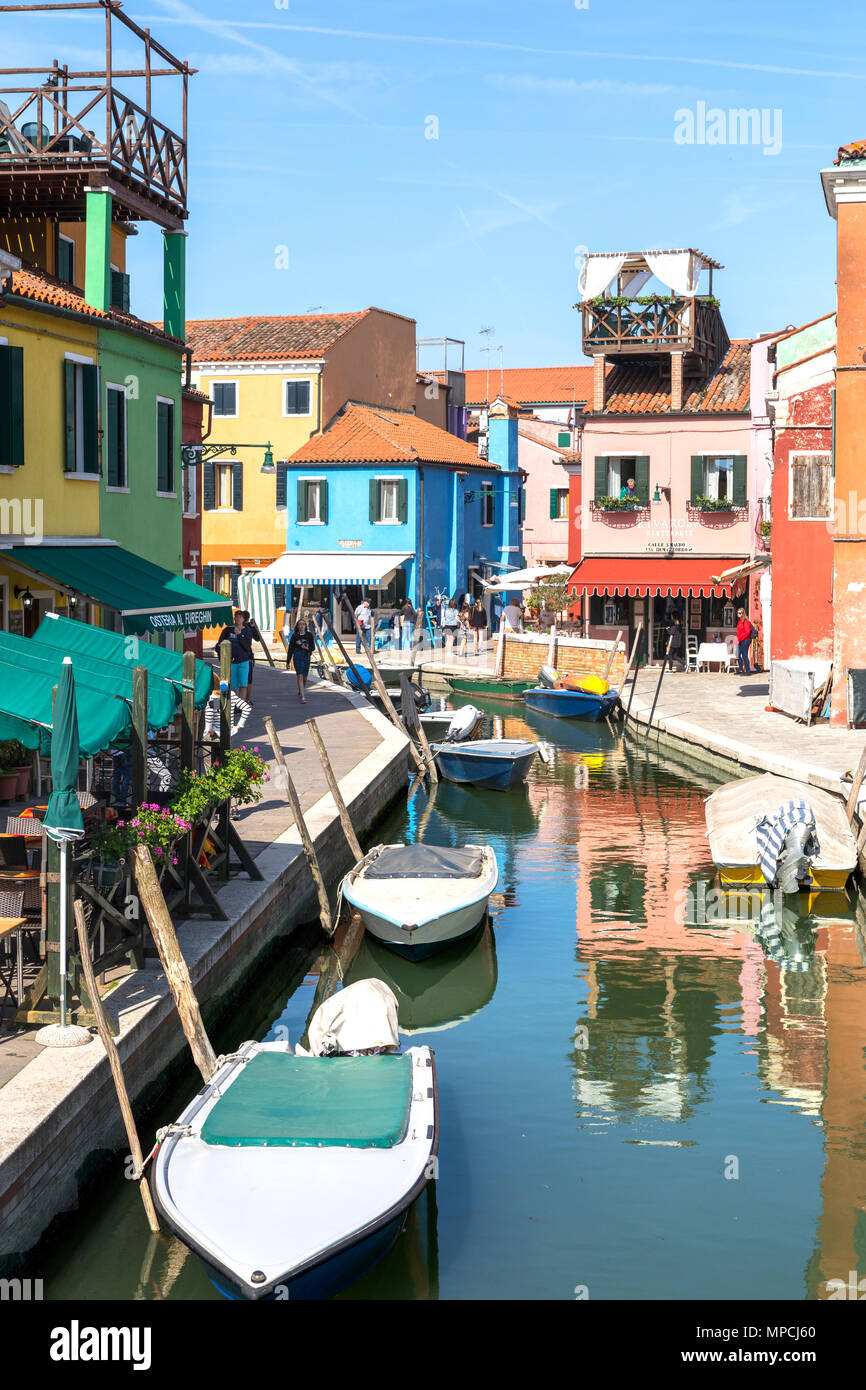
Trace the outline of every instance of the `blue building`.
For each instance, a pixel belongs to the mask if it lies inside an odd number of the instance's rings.
[[[304,604],[336,603],[335,589],[346,588],[353,607],[365,594],[379,614],[389,618],[407,596],[415,607],[438,594],[484,593],[480,580],[500,575],[503,567],[521,567],[522,481],[517,465],[517,420],[508,418],[491,420],[490,460],[481,460],[474,446],[412,413],[349,402],[322,432],[310,437],[292,457],[278,464],[277,505],[286,507],[286,555],[268,569],[286,586],[285,606]]]

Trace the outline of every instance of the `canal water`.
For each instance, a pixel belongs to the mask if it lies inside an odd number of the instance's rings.
[[[550,741],[552,764],[538,762],[527,786],[507,795],[441,784],[429,800],[421,791],[376,828],[376,841],[485,842],[495,847],[501,875],[489,922],[480,938],[430,961],[410,965],[367,940],[352,968],[351,979],[378,975],[396,991],[406,1043],[430,1044],[436,1054],[442,1116],[438,1180],[415,1205],[393,1252],[343,1298],[406,1299],[802,1299],[828,1297],[828,1281],[866,1275],[866,947],[854,907],[843,897],[788,901],[778,919],[719,898],[704,833],[704,799],[716,784],[711,775],[614,737],[607,728],[553,720],[506,705],[486,705],[498,733]],[[34,1269],[50,1298],[216,1299],[199,1261],[172,1237],[149,1238],[137,1192],[122,1176],[117,1168]],[[310,940],[273,960],[217,1045],[226,1052],[245,1036],[301,1036],[312,1003],[318,947]],[[147,1133],[173,1118],[199,1084],[190,1070],[161,1103]]]

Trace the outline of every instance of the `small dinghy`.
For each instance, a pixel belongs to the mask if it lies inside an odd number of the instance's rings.
[[[718,789],[706,800],[706,826],[710,850],[722,884],[767,888],[778,882],[786,892],[804,889],[843,890],[856,865],[856,844],[841,800],[824,790],[790,779],[767,774],[733,781]]]
[[[411,959],[420,960],[473,934],[485,917],[489,896],[496,888],[499,868],[492,848],[470,844],[462,848],[417,844],[376,846],[345,876],[341,888],[344,899],[359,911],[369,932],[390,948]]]
[[[440,743],[431,745],[438,773],[445,780],[486,789],[506,791],[525,782],[536,758],[542,754],[539,744],[525,740],[491,739],[465,744]]]
[[[433,1053],[424,1046],[397,1055],[397,1003],[390,989],[379,980],[363,980],[338,992],[323,1004],[311,1021],[309,1037],[315,1055],[294,1055],[284,1042],[247,1042],[223,1061],[211,1079],[164,1134],[154,1163],[153,1196],[166,1225],[205,1262],[216,1288],[232,1299],[263,1300],[326,1298],[355,1282],[387,1252],[400,1232],[407,1210],[426,1185],[438,1147],[438,1099]],[[346,1055],[349,1043],[384,1038],[372,1055]]]
[[[560,676],[551,666],[543,666],[538,672],[539,684],[524,692],[524,701],[528,709],[558,718],[585,720],[596,722],[607,716],[616,705],[619,698],[618,691],[609,688],[606,682],[597,677],[582,677]]]

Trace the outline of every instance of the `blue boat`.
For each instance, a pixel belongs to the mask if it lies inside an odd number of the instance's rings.
[[[575,719],[595,722],[606,717],[616,705],[619,697],[617,691],[611,689],[603,695],[543,686],[538,686],[524,692],[524,700],[527,708],[556,718]]]
[[[464,743],[439,743],[431,746],[439,776],[448,781],[483,788],[506,791],[524,782],[539,752],[539,744],[524,740],[490,739]]]

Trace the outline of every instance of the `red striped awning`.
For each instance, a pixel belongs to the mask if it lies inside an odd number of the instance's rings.
[[[667,596],[728,597],[740,586],[736,577],[722,581],[722,572],[729,568],[741,566],[745,563],[742,558],[696,557],[662,557],[641,558],[589,557],[579,563],[569,581],[569,589],[578,594],[639,597],[653,595]]]

